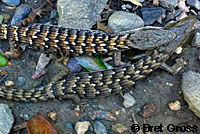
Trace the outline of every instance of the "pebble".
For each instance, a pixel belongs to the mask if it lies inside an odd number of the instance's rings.
[[[196,47],[200,47],[200,33],[198,32],[196,32],[194,37],[192,41],[192,45]]]
[[[26,79],[24,77],[20,76],[18,78],[17,76],[16,85],[18,86],[22,86],[26,84]]]
[[[118,115],[120,114],[121,110],[115,110],[115,114]]]
[[[77,122],[75,126],[75,131],[76,129],[77,134],[85,134],[88,129],[90,125],[90,122],[86,121],[82,122]]]
[[[3,0],[1,1],[10,6],[18,6],[20,4],[20,0]]]
[[[95,121],[94,124],[94,130],[96,134],[108,134],[108,133],[105,126],[99,121]]]
[[[9,87],[14,85],[14,82],[12,81],[7,80],[6,82],[5,80],[5,86]]]
[[[52,119],[54,122],[57,118],[57,113],[55,112],[48,112],[48,117]]]
[[[16,9],[14,16],[13,16],[10,24],[13,25],[19,22],[27,16],[31,10],[31,9],[30,5],[24,4],[23,4],[18,7]]]
[[[194,7],[199,10],[200,10],[200,1],[198,0],[187,0],[187,4],[192,7]]]
[[[128,129],[127,127],[119,123],[112,125],[112,129],[113,131],[121,134],[126,132]]]
[[[57,3],[57,9],[59,18],[58,20],[58,24],[64,27],[71,27],[76,28],[89,29],[94,25],[95,25],[99,16],[99,15],[106,6],[107,2],[107,0],[94,0],[90,1],[84,0],[58,0]]]
[[[142,114],[144,118],[147,118],[153,116],[153,114],[154,114],[156,109],[156,105],[154,103],[150,102],[146,104],[143,108],[143,114]]]
[[[184,49],[180,46],[181,47],[176,48],[175,53],[177,54],[181,54],[183,50]]]
[[[124,10],[126,11],[129,10],[130,10],[134,7],[132,5],[128,4],[124,4],[120,7]]]
[[[97,119],[103,120],[114,121],[118,120],[116,118],[112,113],[100,110],[96,110],[98,111],[92,111],[88,112],[88,116],[93,120],[99,120]]]
[[[37,79],[41,77],[43,75],[47,73],[47,68],[46,67],[49,63],[50,62],[50,58],[45,54],[41,54],[38,60],[37,65],[35,69],[35,71],[32,75],[32,79],[36,80]]]
[[[163,9],[160,7],[156,7],[154,8],[143,8],[141,9],[142,17],[144,21],[144,25],[149,25],[153,24],[157,19],[158,21],[161,16],[163,12]]]
[[[177,111],[181,109],[181,103],[178,101],[174,101],[176,102],[172,102],[168,104],[169,108],[172,110]]]
[[[67,67],[70,71],[72,74],[80,72],[82,68],[81,66],[76,59],[76,58],[73,57],[69,59],[71,60],[68,61]]]
[[[137,113],[138,114],[142,112],[142,109],[138,107],[135,109],[136,114]]]
[[[138,15],[131,13],[123,11],[117,11],[113,13],[108,19],[108,27],[112,29],[114,31],[127,31],[132,29],[139,28],[144,26],[144,22],[143,21]]]
[[[77,111],[80,111],[80,105],[76,105],[76,108],[73,110]]]
[[[159,0],[160,5],[166,9],[170,10],[170,11],[174,10],[174,8],[178,6],[178,0]]]
[[[65,126],[67,129],[72,129],[73,127],[73,126],[72,122],[67,122]]]
[[[130,93],[127,93],[123,96],[124,100],[123,105],[125,108],[129,108],[133,106],[134,104],[135,106],[136,101]]]
[[[200,118],[200,87],[199,89],[200,85],[200,74],[192,71],[188,71],[188,72],[183,73],[182,80],[182,88],[185,101],[188,103],[190,109]]]
[[[10,132],[10,128],[11,130],[14,120],[14,119],[11,109],[7,106],[9,105],[4,104],[0,104],[0,134],[9,134]]]
[[[23,117],[23,119],[27,121],[29,119],[29,115],[28,114],[24,114]]]

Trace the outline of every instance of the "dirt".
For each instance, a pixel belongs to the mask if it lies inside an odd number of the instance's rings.
[[[165,71],[160,69],[155,70],[154,72],[142,80],[138,81],[132,88],[130,91],[132,92],[135,99],[137,103],[132,107],[126,110],[123,106],[123,99],[119,94],[101,99],[90,100],[83,103],[83,107],[79,117],[75,116],[75,108],[78,106],[70,100],[61,100],[63,101],[56,100],[44,102],[32,103],[23,103],[19,102],[7,101],[3,99],[0,99],[0,103],[4,103],[9,105],[13,112],[15,119],[15,124],[19,124],[25,120],[19,116],[23,114],[27,114],[31,117],[34,116],[39,112],[47,117],[47,113],[51,111],[56,112],[58,117],[56,121],[50,121],[53,125],[58,131],[60,133],[68,134],[75,133],[75,129],[66,129],[66,122],[71,122],[74,124],[80,120],[88,120],[92,123],[91,119],[87,116],[88,111],[97,110],[102,110],[111,112],[117,117],[117,121],[112,122],[110,121],[100,120],[106,126],[108,133],[114,133],[111,129],[111,125],[115,124],[119,122],[123,124],[129,128],[126,134],[134,133],[132,132],[131,127],[133,123],[131,114],[134,113],[139,124],[142,125],[145,123],[153,126],[163,124],[165,131],[162,133],[166,134],[170,133],[166,131],[166,126],[173,124],[178,126],[182,125],[186,123],[190,125],[197,126],[200,128],[200,121],[189,108],[186,102],[184,101],[181,89],[181,81],[182,73],[191,70],[195,71],[199,71],[200,66],[199,55],[200,57],[199,49],[194,47],[190,45],[192,43],[186,43],[183,52],[179,55],[173,55],[169,60],[170,65],[174,62],[177,57],[183,57],[187,64],[178,74],[172,75]],[[0,69],[8,71],[8,76],[6,80],[11,80],[16,83],[17,77],[21,76],[26,79],[26,84],[20,88],[24,88],[29,89],[33,88],[33,85],[42,86],[47,84],[51,79],[59,70],[55,67],[55,61],[53,58],[48,66],[48,73],[39,79],[37,80],[32,80],[31,76],[34,71],[37,61],[41,52],[37,52],[28,48],[22,55],[23,59],[17,60],[14,59],[10,60],[13,66],[8,66],[0,67]],[[151,117],[145,119],[141,116],[141,112],[139,112],[145,104],[153,101],[157,108],[155,114]],[[172,102],[178,100],[181,102],[181,109],[177,111],[173,111],[168,108],[168,103]],[[5,51],[9,49],[9,45],[7,40],[0,40],[0,48]],[[11,132],[18,134],[23,133],[27,133],[26,128],[17,132]],[[94,104],[95,107],[92,107],[87,103]],[[116,111],[121,111],[117,116]],[[2,3],[0,3],[0,7],[3,7]],[[13,12],[9,12],[11,17]],[[154,134],[159,134],[159,132],[154,132]],[[171,83],[171,86],[166,83]]]

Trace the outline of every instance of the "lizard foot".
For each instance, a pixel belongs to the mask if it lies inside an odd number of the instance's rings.
[[[7,58],[22,59],[21,56],[21,52],[23,52],[23,51],[19,45],[19,43],[15,41],[11,40],[9,40],[10,50],[4,53],[6,54],[4,54]]]
[[[145,53],[140,53],[142,54],[135,55],[131,57],[128,58],[131,60],[138,60],[147,56],[147,54]]]
[[[185,64],[184,65],[184,60],[182,58],[178,58],[177,60],[176,58],[176,62],[172,67],[168,65],[165,63],[161,64],[161,68],[165,70],[174,75],[178,73],[180,70]]]
[[[52,82],[55,82],[62,78],[64,76],[69,74],[70,72],[67,67],[65,63],[63,62],[66,62],[67,63],[69,59],[70,58],[66,57],[62,56],[62,57],[58,59],[56,56],[56,55],[51,54],[51,55],[55,60],[55,66],[60,70],[58,74],[55,76],[54,77],[52,80]]]
[[[81,102],[81,101],[80,97],[76,94],[64,94],[66,95],[62,96],[62,99],[71,100],[76,104],[80,104]]]
[[[59,52],[61,57],[59,59],[57,55],[53,54],[51,54],[51,58],[52,56],[54,60],[55,58],[55,65],[60,69],[58,70],[64,71],[64,69],[67,74],[69,71],[66,66],[69,60],[69,57],[67,55],[69,54],[65,54],[65,56],[60,49]]]

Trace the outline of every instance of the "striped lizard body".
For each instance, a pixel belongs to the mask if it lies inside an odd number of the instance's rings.
[[[145,49],[152,48],[161,44],[169,42],[175,38],[175,33],[171,31],[161,29],[161,28],[152,27],[148,27],[136,29],[113,35],[110,35],[104,32],[97,30],[88,30],[68,28],[59,27],[51,25],[35,24],[25,27],[14,26],[10,26],[3,24],[0,27],[0,39],[9,39],[21,43],[26,43],[29,47],[42,50],[48,52],[60,52],[60,51],[64,54],[86,55],[95,54],[99,54],[106,53],[111,51],[115,51],[133,48]]]
[[[142,58],[137,62],[131,65],[118,67],[113,69],[109,69],[104,71],[92,72],[74,74],[74,75],[65,76],[59,80],[55,82],[51,83],[44,87],[38,88],[40,89],[27,90],[11,88],[9,89],[4,86],[0,86],[0,96],[6,99],[10,100],[21,101],[25,102],[32,101],[36,102],[39,101],[44,101],[56,98],[65,99],[65,96],[71,94],[76,94],[83,98],[91,98],[102,97],[110,95],[116,93],[118,93],[129,86],[133,85],[139,79],[143,78],[154,70],[162,66],[165,62],[174,52],[179,46],[183,45],[183,43],[187,38],[196,20],[194,16],[191,16],[170,24],[165,27],[166,31],[170,32],[175,33],[174,39],[170,41],[158,46],[156,49],[152,50],[152,53],[147,55],[146,57]],[[1,25],[1,38],[9,38],[12,34],[13,38],[19,39],[22,38],[8,32],[5,35],[5,31],[9,31],[7,26],[2,34],[3,29]],[[35,42],[33,37],[29,37],[29,43],[31,39],[33,46]],[[99,39],[98,36],[94,38],[91,35],[92,40]],[[97,33],[97,35],[102,35],[102,33]],[[122,34],[119,38],[124,36],[126,36]],[[108,36],[107,34],[103,36]]]

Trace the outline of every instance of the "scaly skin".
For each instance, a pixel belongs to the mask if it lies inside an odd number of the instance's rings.
[[[120,33],[116,35],[110,35],[104,32],[96,30],[87,30],[77,29],[58,27],[52,25],[48,25],[34,24],[26,27],[10,26],[3,24],[0,27],[0,39],[7,39],[15,41],[21,43],[26,43],[29,47],[37,50],[40,49],[46,52],[62,52],[63,54],[83,55],[98,54],[107,53],[107,52],[120,50],[133,48],[146,49],[152,48],[168,42],[175,38],[175,33],[171,31],[165,30],[161,28],[150,27],[146,27]]]
[[[37,89],[29,90],[17,89],[13,89],[15,88],[9,89],[4,86],[0,86],[0,96],[4,98],[9,100],[22,101],[26,102],[29,101],[44,101],[56,98],[65,99],[66,95],[75,94],[79,95],[82,98],[89,98],[102,97],[110,95],[115,93],[119,93],[121,91],[134,84],[138,80],[145,77],[146,75],[150,73],[154,70],[158,68],[173,54],[177,47],[181,46],[188,36],[196,20],[194,16],[191,16],[179,21],[178,21],[166,26],[165,28],[167,32],[175,33],[175,38],[170,42],[159,45],[156,49],[152,50],[152,53],[141,59],[137,62],[131,65],[118,67],[116,68],[103,71],[95,72],[80,73],[73,75],[65,76],[59,80],[55,82],[51,83],[44,87]]]

